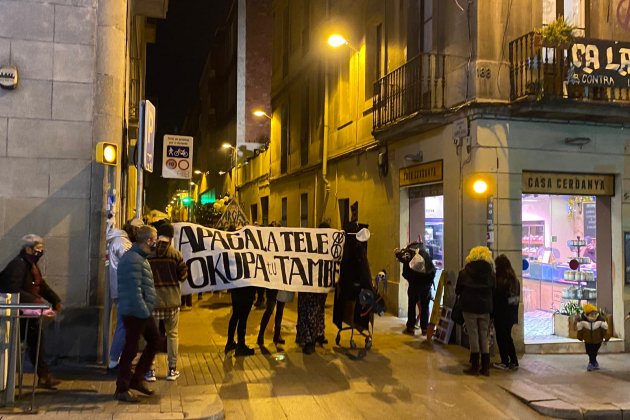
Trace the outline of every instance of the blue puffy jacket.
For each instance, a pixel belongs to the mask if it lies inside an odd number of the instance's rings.
[[[118,311],[124,316],[132,316],[138,318],[145,319],[150,317],[155,305],[156,299],[156,293],[151,268],[147,259],[147,254],[135,243],[131,249],[124,254],[121,258],[118,265]]]

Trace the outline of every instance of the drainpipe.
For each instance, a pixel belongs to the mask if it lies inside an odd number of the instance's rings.
[[[325,72],[324,87],[325,90],[324,95],[324,112],[323,121],[324,127],[322,153],[322,178],[324,186],[324,191],[322,203],[322,217],[324,214],[324,210],[326,207],[331,187],[330,186],[330,182],[327,178],[328,166],[328,150],[329,128],[329,89],[328,64],[326,60],[324,72]]]

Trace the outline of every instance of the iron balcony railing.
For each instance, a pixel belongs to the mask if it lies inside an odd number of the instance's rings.
[[[509,58],[511,66],[510,77],[512,101],[530,99],[538,101],[560,99],[583,100],[605,102],[630,102],[630,89],[619,87],[597,87],[568,83],[573,71],[573,67],[570,63],[570,50],[562,47],[546,47],[542,45],[539,35],[533,32],[522,36],[509,43]]]
[[[445,72],[445,56],[441,54],[424,53],[418,55],[403,65],[378,80],[374,85],[373,108],[373,129],[376,130],[384,128],[410,116],[423,113],[442,112],[445,108],[445,91],[446,87]]]

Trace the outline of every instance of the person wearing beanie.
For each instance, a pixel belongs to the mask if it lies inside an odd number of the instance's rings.
[[[168,367],[166,379],[170,381],[176,380],[180,374],[177,370],[178,346],[178,332],[179,308],[181,301],[181,292],[180,283],[186,281],[188,277],[188,269],[181,252],[174,248],[171,243],[174,233],[174,226],[168,222],[158,222],[157,230],[158,240],[154,254],[149,255],[148,259],[153,275],[157,298],[152,317],[158,322],[163,321],[166,335]],[[150,382],[156,381],[155,371],[152,367],[144,378]]]
[[[585,342],[585,350],[589,358],[589,362],[587,366],[587,371],[600,370],[597,360],[597,355],[603,341],[608,328],[608,324],[599,312],[596,306],[592,304],[586,304],[583,308],[583,313],[580,320],[577,324],[577,339]]]
[[[43,277],[38,265],[39,260],[44,254],[44,243],[42,238],[35,234],[29,234],[21,237],[21,249],[19,253],[7,266],[2,272],[2,281],[0,285],[0,293],[19,293],[20,303],[35,303],[40,304],[46,301],[50,303],[54,311],[48,315],[58,314],[61,309],[61,299],[49,286]],[[41,353],[45,349],[43,333],[40,337],[40,317],[20,319],[20,331],[22,338],[27,334],[26,339],[28,347],[28,355],[32,365],[36,365],[38,345]],[[52,376],[46,362],[46,358],[40,355],[37,367],[38,387],[54,389],[61,382]]]
[[[480,373],[485,376],[489,376],[490,359],[489,348],[489,331],[490,315],[493,311],[493,296],[495,284],[495,276],[491,251],[485,245],[472,248],[466,259],[466,266],[459,272],[455,291],[458,296],[469,337],[471,367],[463,372],[472,375],[476,375]],[[479,363],[481,353],[481,369]]]

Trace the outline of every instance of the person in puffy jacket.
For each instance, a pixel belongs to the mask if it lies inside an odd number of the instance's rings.
[[[493,291],[495,283],[495,276],[493,268],[493,261],[491,252],[486,246],[479,246],[472,249],[466,259],[466,265],[460,272],[458,277],[455,291],[460,304],[469,338],[471,367],[463,372],[467,374],[474,375],[482,374],[489,377],[490,362],[488,333],[489,331],[490,315],[493,311]],[[481,371],[479,367],[480,352],[481,354]]]
[[[109,262],[108,274],[110,297],[114,305],[117,305],[118,299],[118,283],[117,274],[119,259],[131,248],[132,244],[129,238],[127,231],[115,228],[112,224],[109,228],[106,235],[108,260]],[[124,344],[125,331],[120,311],[117,311],[117,317],[116,326],[110,347],[108,368],[113,369],[118,365]],[[132,227],[128,224],[124,226],[129,229]]]
[[[407,247],[412,249],[416,248],[425,261],[425,265],[424,272],[418,272],[413,270],[410,266],[409,262],[403,263],[403,270],[402,275],[409,283],[408,292],[408,319],[404,333],[410,335],[415,335],[416,313],[416,307],[419,302],[420,306],[420,324],[422,336],[426,336],[428,327],[429,311],[429,305],[431,298],[431,288],[433,285],[436,269],[429,254],[427,253],[426,249],[421,242],[416,244],[412,244]]]
[[[35,234],[29,234],[21,237],[21,252],[7,266],[2,273],[3,282],[0,288],[2,293],[19,293],[20,303],[31,303],[40,304],[47,300],[56,314],[61,310],[61,299],[49,286],[43,277],[37,263],[44,254],[44,243],[42,238]],[[43,335],[40,336],[40,318],[20,318],[20,329],[22,338],[26,335],[29,360],[34,366],[37,356],[37,345],[43,351],[44,347]],[[61,382],[50,374],[45,358],[40,355],[37,368],[38,386],[45,388],[55,388]],[[49,317],[53,314],[49,312]]]
[[[125,328],[125,343],[120,360],[115,395],[116,400],[128,402],[136,402],[140,401],[128,390],[133,389],[147,395],[152,395],[153,391],[148,389],[143,379],[150,368],[158,348],[160,335],[152,315],[156,300],[156,293],[151,268],[147,260],[148,256],[157,244],[157,230],[150,226],[141,226],[136,233],[136,241],[131,248],[120,260],[118,267],[118,306]],[[143,336],[147,343],[132,375],[131,366],[133,360],[137,354],[140,336]]]
[[[586,304],[583,308],[583,313],[580,320],[577,324],[577,339],[585,342],[585,350],[589,357],[589,362],[587,366],[587,371],[600,370],[597,358],[598,351],[605,338],[605,334],[608,328],[607,322],[600,314],[596,306],[592,304]]]

